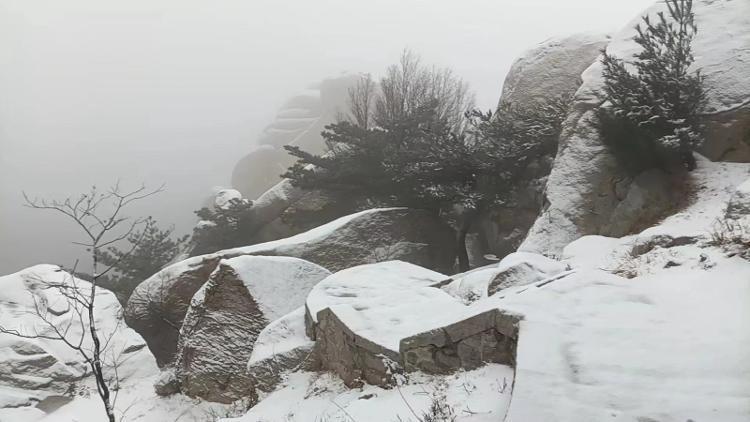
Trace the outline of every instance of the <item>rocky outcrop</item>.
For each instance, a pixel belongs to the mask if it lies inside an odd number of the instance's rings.
[[[515,61],[506,77],[498,107],[503,108],[509,106],[525,108],[532,107],[541,102],[572,96],[581,85],[581,74],[598,56],[600,52],[607,44],[608,38],[603,35],[581,35],[545,41]],[[543,190],[557,147],[556,142],[541,149],[548,152],[539,157],[529,166],[520,183],[522,187],[519,191],[512,207],[497,207],[492,214],[481,222],[477,231],[479,238],[474,242],[477,248],[483,252],[476,255],[489,253],[502,257],[516,250],[531,227],[543,206]],[[480,259],[475,265],[484,264]]]
[[[216,268],[220,260],[246,255],[283,256],[297,257],[317,264],[332,271],[336,271],[362,264],[397,259],[414,263],[425,267],[448,272],[452,268],[455,257],[455,238],[452,229],[435,216],[425,211],[400,208],[370,210],[344,217],[312,230],[286,239],[190,258],[168,267],[141,283],[130,298],[126,311],[126,322],[145,338],[160,365],[165,365],[174,359],[179,331],[191,299]]]
[[[595,234],[618,236],[642,229],[672,211],[680,192],[673,189],[666,176],[653,174],[631,178],[619,167],[601,140],[596,127],[595,111],[600,101],[596,94],[602,87],[601,64],[597,61],[582,74],[583,83],[576,93],[573,105],[563,126],[558,153],[546,186],[546,205],[520,249],[558,255],[564,245],[582,235]],[[746,63],[750,58],[750,3],[737,1],[698,0],[694,5],[699,31],[693,43],[696,60],[694,67],[701,70],[705,78],[708,101],[703,120],[706,126],[704,152],[710,159],[750,161],[750,150],[747,143],[750,100],[750,77]],[[633,26],[640,21],[639,17],[613,38],[607,49],[608,53],[628,60],[639,49],[633,40]],[[664,3],[658,3],[646,12],[651,15],[666,9]]]
[[[76,286],[87,296],[91,285],[84,280],[76,279],[59,267],[52,265],[38,265],[0,278],[0,326],[8,330],[15,330],[22,334],[40,338],[21,338],[7,334],[0,334],[0,395],[0,408],[14,408],[35,407],[44,412],[49,412],[70,401],[81,391],[86,391],[82,385],[90,375],[88,364],[78,352],[64,345],[57,337],[50,324],[54,325],[72,343],[76,345],[80,339],[85,350],[90,350],[93,346],[88,330],[88,325],[79,321],[77,312],[57,286]],[[121,365],[125,360],[138,361],[142,365],[154,365],[152,360],[146,355],[145,344],[137,334],[119,322],[120,306],[114,294],[100,288],[96,295],[96,306],[94,317],[101,339],[107,339],[106,352],[103,357],[105,365],[113,365],[113,355]],[[132,368],[120,365],[120,380],[132,375]],[[88,313],[82,309],[82,319],[88,321]],[[41,319],[38,314],[44,315],[46,322]]]
[[[345,111],[349,88],[357,81],[357,75],[345,75],[341,77],[326,79],[287,101],[278,112],[274,121],[261,134],[257,142],[258,147],[244,157],[236,164],[232,174],[232,186],[240,191],[245,197],[256,198],[281,180],[279,176],[295,161],[283,148],[284,145],[294,145],[313,153],[320,153],[324,151],[324,142],[320,134],[325,126],[335,121],[338,113]]]
[[[194,397],[200,397],[209,401],[229,403],[244,397],[253,397],[255,393],[253,380],[247,370],[247,364],[259,334],[269,323],[303,304],[306,296],[313,286],[330,274],[326,269],[301,259],[285,257],[243,256],[221,261],[209,279],[193,297],[180,331],[175,372],[182,393]]]

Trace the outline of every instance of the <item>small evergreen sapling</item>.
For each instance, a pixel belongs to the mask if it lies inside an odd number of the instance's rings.
[[[694,61],[691,44],[697,32],[692,0],[666,0],[669,18],[662,12],[658,13],[656,22],[644,15],[642,24],[636,26],[637,34],[634,39],[642,50],[634,56],[636,60],[629,64],[605,51],[602,58],[604,83],[602,95],[605,104],[598,109],[599,129],[604,141],[622,164],[634,174],[654,167],[669,171],[681,167],[692,170],[697,166],[692,152],[702,143],[698,119],[700,110],[705,103],[704,78],[699,71],[689,71]]]

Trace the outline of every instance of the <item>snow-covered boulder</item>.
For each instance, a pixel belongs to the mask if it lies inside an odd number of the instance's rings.
[[[529,107],[552,98],[574,94],[581,84],[581,73],[594,62],[609,41],[609,36],[598,34],[577,34],[561,38],[553,38],[545,41],[523,53],[513,64],[508,72],[504,82],[499,106],[506,104],[511,104],[522,107]]]
[[[583,83],[576,93],[571,110],[563,126],[558,153],[546,186],[546,208],[534,224],[520,249],[558,254],[565,245],[576,238],[588,234],[620,236],[653,224],[655,215],[662,216],[670,212],[675,202],[673,190],[664,191],[663,183],[641,183],[626,176],[602,142],[596,127],[595,110],[600,101],[596,94],[603,87],[602,64],[597,61],[582,73]],[[743,1],[721,0],[696,0],[693,5],[699,30],[693,44],[695,58],[694,69],[700,69],[705,78],[708,101],[704,119],[706,126],[706,143],[702,152],[712,159],[750,161],[750,147],[747,143],[750,108],[750,78],[747,63],[750,59],[750,3]],[[633,40],[635,24],[640,21],[640,15],[613,38],[607,47],[608,53],[629,60],[639,47]],[[659,2],[645,12],[650,16],[667,9],[664,2]],[[657,198],[643,206],[648,198]]]
[[[464,306],[460,301],[437,288],[451,279],[447,276],[403,261],[390,261],[381,263],[358,266],[340,271],[322,281],[310,293],[306,301],[306,332],[316,340],[315,353],[323,368],[335,371],[348,386],[364,381],[377,385],[384,385],[390,382],[390,363],[399,364],[399,344],[402,339],[433,328],[441,319],[455,311],[463,310]]]
[[[258,147],[244,157],[236,164],[232,174],[232,186],[240,191],[246,197],[255,198],[280,181],[280,175],[294,162],[294,158],[283,149],[283,145],[294,145],[314,153],[321,153],[324,149],[324,141],[320,134],[325,126],[335,121],[338,113],[345,111],[349,88],[357,82],[357,75],[348,74],[339,77],[326,79],[288,100],[277,113],[273,122],[266,127],[257,141]]]
[[[282,376],[290,372],[314,369],[316,365],[313,353],[314,342],[305,334],[305,308],[302,306],[288,314],[272,322],[261,331],[253,346],[253,350],[247,365],[247,371],[251,378],[256,389],[261,391],[268,392],[272,391],[282,379]]]
[[[129,299],[125,314],[128,324],[143,335],[161,366],[174,360],[179,329],[192,297],[208,279],[221,260],[246,255],[285,256],[301,258],[335,271],[362,264],[393,259],[403,260],[438,270],[449,271],[455,259],[455,240],[453,230],[435,216],[425,211],[399,208],[369,210],[343,217],[309,231],[286,239],[194,257],[169,266],[140,284]]]
[[[245,370],[257,336],[269,323],[303,305],[306,296],[312,287],[331,273],[319,266],[297,258],[283,257],[243,256],[221,261],[208,280],[194,295],[180,331],[175,368],[181,391],[187,395],[214,401],[228,403],[243,397],[252,397],[254,393],[253,382]]]
[[[737,219],[750,216],[750,180],[747,180],[738,186],[732,195],[727,206],[726,215],[727,218]]]
[[[499,312],[491,306],[467,306],[460,300],[439,289],[451,281],[447,276],[400,261],[388,262],[359,266],[336,273],[318,284],[311,292],[306,302],[306,331],[315,341],[315,358],[322,368],[334,372],[349,386],[359,385],[364,382],[385,387],[398,381],[397,374],[403,371],[442,374],[474,369],[488,363],[513,364],[515,357],[518,319],[516,315]]]
[[[607,44],[608,38],[603,35],[580,34],[562,38],[553,38],[542,43],[526,52],[514,62],[504,81],[502,93],[498,107],[502,108],[507,106],[527,108],[552,99],[571,97],[581,85],[581,74],[598,56],[600,52]],[[556,140],[542,149],[547,152],[536,158],[525,173],[512,207],[497,207],[492,215],[483,219],[477,232],[482,239],[479,256],[489,253],[502,257],[516,250],[537,217],[543,205],[543,189],[557,149]]]
[[[506,256],[497,264],[481,268],[461,274],[453,276],[454,281],[444,287],[445,291],[461,299],[467,304],[485,298],[510,287],[535,283],[566,271],[567,267],[564,263],[538,254],[523,252],[516,252]]]
[[[25,419],[32,420],[32,415],[50,412],[71,401],[79,394],[89,394],[87,379],[90,375],[90,369],[83,357],[60,341],[50,338],[56,336],[52,326],[42,321],[38,314],[42,315],[75,345],[82,337],[84,350],[90,350],[93,346],[87,333],[88,323],[80,323],[77,313],[57,286],[76,286],[84,292],[90,291],[90,283],[75,278],[55,265],[37,265],[7,276],[0,277],[0,326],[9,330],[16,330],[22,334],[37,335],[48,338],[21,338],[6,334],[0,334],[0,420],[6,420],[2,409],[27,408]],[[105,364],[121,363],[126,360],[137,361],[144,371],[155,366],[153,360],[148,354],[143,339],[121,322],[121,308],[114,294],[106,290],[98,289],[95,298],[94,319],[102,342],[112,339],[106,343]],[[121,365],[119,376],[123,382],[133,375],[132,367]],[[87,321],[88,316],[84,309],[82,314],[83,321]]]

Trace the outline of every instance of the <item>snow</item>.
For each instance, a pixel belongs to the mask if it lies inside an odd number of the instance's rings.
[[[217,252],[213,255],[232,255],[256,253],[276,248],[311,243],[324,239],[350,222],[368,214],[391,210],[404,209],[395,207],[393,208],[379,208],[366,210],[356,213],[341,217],[333,221],[296,235],[286,238],[258,244],[249,246],[225,250]]]
[[[159,374],[155,361],[141,337],[122,322],[120,305],[113,294],[100,288],[97,293],[95,316],[102,338],[108,337],[109,333],[115,332],[108,349],[120,357],[118,371],[120,382],[115,414],[130,422],[154,422],[178,419],[183,422],[204,422],[209,409],[222,410],[227,406],[201,403],[180,395],[167,398],[157,397],[153,390],[153,384]],[[0,422],[100,422],[103,418],[103,408],[92,377],[88,376],[72,386],[76,393],[72,400],[61,398],[59,393],[40,390],[23,390],[6,385],[0,385]],[[49,283],[70,283],[73,279],[57,266],[44,264],[31,267],[14,274],[0,277],[0,323],[7,327],[31,330],[35,327],[41,328],[36,316],[28,312],[33,308],[33,295],[39,300],[60,307],[64,302],[54,288],[45,290],[42,281]],[[61,343],[49,340],[35,339],[23,341],[33,343],[66,364],[61,370],[73,371],[84,366],[80,357]],[[16,343],[16,338],[6,335],[0,335],[0,367],[11,354],[10,345]],[[48,414],[38,408],[26,406],[30,397],[39,400],[49,397],[48,402],[58,402],[59,408],[51,404],[49,410],[54,412]],[[80,326],[73,324],[70,333],[71,337],[78,338]],[[76,278],[76,283],[85,291],[90,283]],[[63,324],[69,314],[64,314],[54,319],[56,324]],[[122,353],[129,347],[136,350],[126,353]],[[4,406],[24,406],[13,408]]]
[[[346,326],[359,335],[394,352],[398,352],[400,340],[444,324],[447,317],[452,322],[457,315],[462,315],[466,308],[461,301],[434,287],[451,279],[447,276],[403,261],[389,261],[381,263],[362,265],[338,272],[319,283],[309,294],[306,305],[312,320],[317,322],[317,312],[329,307]]]
[[[535,288],[498,300],[501,309],[524,314],[519,342],[515,385],[508,421],[599,421],[609,419],[632,421],[656,420],[663,421],[709,420],[744,421],[750,419],[750,329],[750,309],[746,306],[750,291],[750,263],[737,258],[725,259],[706,271],[687,264],[628,280],[597,269],[584,269],[539,288]],[[540,407],[537,399],[545,396],[545,405]]]
[[[214,202],[214,206],[218,209],[228,209],[231,204],[235,202],[245,203],[249,202],[243,198],[242,194],[238,191],[234,189],[219,189],[215,196]]]
[[[413,284],[416,295],[400,277],[410,274],[410,270],[388,271],[388,265],[358,267],[356,276],[345,269],[320,283],[307,301],[312,311],[329,305],[352,330],[391,348],[397,346],[394,340],[408,332],[435,327],[493,308],[522,316],[512,397],[505,417],[466,419],[514,422],[598,422],[603,420],[679,422],[692,421],[740,422],[750,420],[750,289],[750,262],[730,256],[704,242],[713,222],[724,214],[725,205],[737,186],[748,178],[748,164],[706,163],[690,175],[695,191],[691,202],[679,212],[639,234],[618,239],[587,235],[565,247],[561,262],[550,260],[557,271],[560,264],[572,268],[539,281],[515,286],[467,306],[443,303],[421,291],[437,291],[430,280]],[[360,390],[347,390],[331,374],[296,373],[237,422],[286,420],[387,421],[410,417],[398,393],[366,385]],[[456,276],[470,287],[484,284],[504,265],[534,257],[527,254]],[[659,235],[698,237],[677,247],[656,246],[633,256],[633,246]],[[626,264],[634,270],[629,280],[614,274]],[[436,304],[428,318],[421,312],[423,299]],[[455,281],[442,289],[458,289],[462,284]],[[410,374],[411,379],[431,379],[423,374]],[[447,402],[459,401],[449,392]],[[369,401],[358,398],[376,393]],[[491,365],[477,371],[493,370]]]
[[[273,321],[292,311],[303,304],[308,293],[317,283],[331,274],[327,269],[301,259],[289,257],[261,256],[242,256],[221,261],[222,264],[232,267],[239,276],[262,312],[267,319]]]
[[[453,276],[454,280],[442,289],[448,293],[461,299],[466,303],[470,303],[488,296],[488,289],[495,277],[505,272],[511,271],[515,268],[519,270],[509,274],[509,282],[513,285],[524,285],[539,281],[565,271],[566,266],[560,262],[534,253],[522,252],[514,252],[503,258],[499,263],[479,268],[475,270]]]
[[[316,421],[339,422],[389,422],[394,421],[419,422],[434,398],[451,407],[457,416],[456,422],[493,422],[502,421],[509,402],[513,379],[513,370],[507,366],[491,364],[479,369],[445,376],[429,376],[422,374],[409,374],[408,381],[396,388],[388,389],[367,385],[359,389],[349,389],[336,377],[327,373],[320,374],[305,372],[291,374],[282,386],[250,410],[245,416],[234,419],[224,419],[220,422],[307,422]],[[444,391],[445,398],[441,399],[440,391]]]
[[[382,209],[371,209],[341,217],[331,222],[302,233],[286,238],[249,246],[224,250],[209,254],[191,257],[173,264],[165,268],[147,279],[153,281],[148,283],[144,281],[140,286],[150,286],[155,289],[162,285],[155,280],[169,280],[199,265],[202,261],[218,257],[235,257],[243,255],[258,254],[278,248],[295,246],[320,241],[355,219],[368,214],[399,208],[384,208]],[[149,297],[145,293],[143,297]]]
[[[575,95],[574,104],[564,124],[558,153],[546,187],[546,198],[548,203],[521,246],[523,250],[550,252],[556,254],[567,244],[584,234],[593,233],[606,225],[612,212],[611,205],[604,197],[609,194],[610,177],[614,176],[613,164],[606,154],[593,124],[594,112],[600,101],[595,93],[603,88],[602,65],[598,60],[582,73],[582,84]],[[692,45],[695,58],[694,69],[700,69],[705,78],[707,99],[706,114],[718,114],[750,103],[750,32],[750,2],[743,0],[695,0],[694,7],[698,32]],[[658,12],[667,10],[665,2],[660,1],[635,18],[613,37],[605,51],[624,60],[632,60],[632,55],[640,50],[633,39],[635,33],[634,26],[641,22],[641,15],[654,16]],[[741,146],[726,139],[724,134],[716,132],[712,142],[722,151]],[[708,145],[707,151],[711,152],[712,146]],[[738,151],[743,158],[746,153]],[[725,141],[727,148],[721,148]]]
[[[299,348],[311,348],[314,342],[309,339],[305,333],[304,317],[305,311],[304,305],[288,314],[272,322],[260,332],[256,341],[253,346],[252,354],[249,360],[249,364],[262,361],[276,354],[279,354]]]

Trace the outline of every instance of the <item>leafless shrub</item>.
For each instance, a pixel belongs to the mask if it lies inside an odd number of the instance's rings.
[[[73,276],[60,282],[37,280],[45,289],[54,291],[66,302],[69,316],[62,318],[49,310],[45,298],[33,295],[34,307],[32,312],[39,324],[30,329],[17,329],[0,326],[0,333],[22,338],[58,341],[77,353],[85,362],[95,379],[97,392],[103,403],[108,422],[116,422],[115,407],[117,402],[119,387],[119,377],[118,368],[121,362],[122,352],[118,353],[110,347],[117,328],[108,333],[102,332],[95,319],[96,296],[98,281],[119,264],[119,260],[108,267],[100,268],[99,257],[103,249],[127,238],[146,222],[146,218],[130,218],[122,215],[128,205],[159,193],[162,189],[149,190],[144,186],[126,192],[117,183],[106,191],[101,193],[94,185],[89,192],[62,200],[31,199],[24,193],[25,205],[33,209],[50,210],[64,215],[82,230],[85,240],[73,243],[82,246],[91,254],[92,274],[89,285],[83,285]],[[128,254],[139,245],[137,240]],[[77,262],[73,269],[72,274],[76,273]]]
[[[750,259],[750,222],[744,219],[719,218],[714,223],[709,233],[709,238],[708,245],[718,247],[725,251],[728,256],[739,256],[745,259]]]

